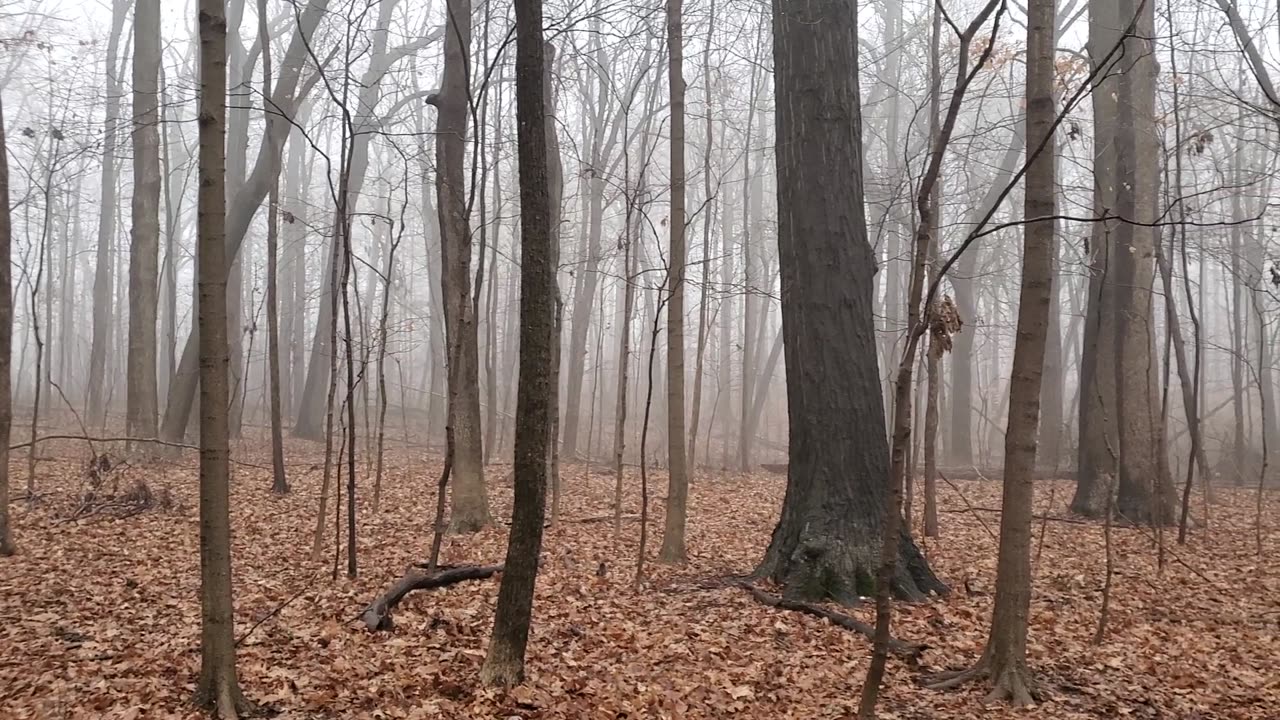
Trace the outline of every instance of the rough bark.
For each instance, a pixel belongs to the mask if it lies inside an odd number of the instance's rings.
[[[448,11],[444,47],[444,67],[439,94],[434,102],[438,111],[436,135],[436,191],[441,233],[441,282],[448,350],[447,357],[448,414],[455,445],[451,527],[456,532],[473,532],[491,523],[484,478],[479,392],[479,367],[476,320],[471,297],[471,239],[465,176],[466,137],[469,123],[469,77],[467,59],[472,35],[471,0],[447,0]]]
[[[201,0],[198,11],[200,43],[198,240],[199,257],[198,308],[200,375],[200,535],[202,620],[201,643],[201,669],[195,703],[212,711],[215,717],[230,720],[250,710],[239,686],[236,670],[231,573],[231,536],[229,512],[228,347],[226,332],[226,263],[225,228],[226,34],[225,3],[220,0]]]
[[[669,483],[666,507],[663,541],[659,556],[660,562],[681,563],[686,562],[685,531],[689,480],[685,444],[685,391],[684,307],[686,248],[685,196],[686,190],[685,155],[685,83],[683,77],[683,0],[667,0],[667,26],[669,54],[668,79],[671,106],[670,137],[671,216],[669,221],[670,241],[667,316],[667,398]]]
[[[159,88],[158,81],[161,47],[160,0],[138,0],[135,7],[133,82],[133,171],[132,222],[129,269],[129,300],[126,435],[140,438],[151,438],[157,435],[158,411],[157,384],[157,336],[158,294],[161,176],[159,158]]]
[[[788,599],[851,603],[871,592],[881,541],[889,453],[884,433],[865,430],[884,427],[884,410],[877,369],[873,305],[875,256],[868,241],[863,207],[861,122],[857,75],[855,19],[847,3],[831,0],[775,0],[773,21],[775,82],[777,87],[776,154],[779,219],[778,241],[787,378],[790,459],[787,490],[781,516],[757,573],[780,582]],[[900,534],[900,560],[893,588],[900,597],[916,599],[943,588],[908,535]]]
[[[553,385],[554,329],[557,300],[553,219],[553,180],[549,159],[551,88],[548,56],[553,56],[543,41],[541,0],[527,0],[516,5],[518,155],[521,207],[521,324],[514,468],[515,498],[504,572],[498,595],[493,634],[480,675],[483,683],[507,688],[523,681],[525,652],[532,618],[533,599],[541,547],[549,450],[554,441],[551,397],[558,389]]]

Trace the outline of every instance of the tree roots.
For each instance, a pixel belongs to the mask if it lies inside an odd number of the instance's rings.
[[[1041,694],[1025,663],[1010,661],[1001,664],[1001,668],[995,670],[993,662],[985,654],[974,666],[966,670],[945,672],[925,678],[922,683],[926,688],[939,691],[958,688],[971,682],[990,681],[991,688],[986,698],[987,703],[1007,702],[1016,708],[1034,706],[1041,698]]]

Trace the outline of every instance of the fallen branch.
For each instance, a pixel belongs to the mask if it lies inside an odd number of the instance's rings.
[[[84,435],[64,434],[40,436],[34,440],[10,445],[8,449],[13,450],[26,448],[49,441],[58,440],[76,440],[91,443],[101,443],[122,442],[143,444],[148,443],[177,448],[199,450],[199,446],[182,443],[170,442],[154,438],[116,437],[92,437]]]
[[[770,607],[801,612],[823,618],[840,627],[857,632],[870,639],[874,638],[874,627],[848,615],[821,607],[812,603],[790,600],[760,589],[746,581],[739,581],[734,584],[745,590],[758,602]],[[895,654],[906,658],[911,662],[915,662],[928,646],[890,638],[889,643],[889,650]]]
[[[410,567],[403,576],[385,592],[362,611],[359,619],[371,631],[386,631],[393,627],[391,613],[401,600],[412,591],[438,588],[469,580],[485,579],[503,571],[503,564],[479,566],[472,565],[445,569],[432,572],[415,565]]]

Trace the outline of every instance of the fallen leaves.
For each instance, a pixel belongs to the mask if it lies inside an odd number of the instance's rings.
[[[307,561],[319,481],[314,445],[289,445],[292,495],[272,496],[264,446],[253,442],[239,450],[233,488],[237,634],[261,622],[238,650],[245,692],[289,720],[308,718],[852,718],[869,652],[867,639],[818,617],[762,605],[736,586],[704,582],[753,570],[774,525],[785,484],[782,477],[699,474],[691,487],[688,568],[652,567],[649,590],[630,585],[639,526],[630,521],[615,548],[609,522],[575,523],[574,519],[612,516],[613,479],[565,466],[563,523],[547,530],[525,683],[504,694],[475,685],[493,618],[498,579],[480,580],[405,596],[389,633],[369,633],[356,619],[363,608],[427,553],[438,460],[403,450],[390,451],[381,514],[360,513],[361,578],[332,580],[332,534],[321,568]],[[122,520],[104,515],[59,523],[76,506],[84,448],[67,442],[48,446],[39,484],[49,500],[33,509],[13,504],[21,554],[0,561],[0,717],[8,719],[76,717],[197,718],[189,703],[200,661],[195,457],[132,467],[128,472],[172,493],[182,511],[148,511]],[[1100,647],[1089,645],[1100,601],[1102,532],[1099,525],[1046,522],[1032,608],[1031,663],[1050,696],[1035,718],[1135,717],[1168,720],[1273,720],[1280,698],[1276,644],[1280,629],[1280,566],[1253,553],[1253,494],[1221,489],[1210,530],[1196,532],[1188,546],[1167,545],[1182,560],[1157,569],[1152,536],[1144,530],[1115,528],[1118,564],[1110,639]],[[939,694],[916,686],[918,673],[966,667],[981,653],[991,610],[996,551],[979,522],[952,491],[942,487],[942,538],[922,542],[933,566],[954,590],[946,600],[896,607],[894,635],[926,646],[919,671],[892,661],[880,716],[904,720],[1028,716],[984,705],[981,687]],[[471,536],[446,538],[443,564],[501,563],[506,529],[501,526]],[[1063,516],[1069,484],[1038,483],[1037,514]],[[955,481],[976,506],[999,507],[997,482]],[[493,483],[494,517],[509,516],[510,489]],[[636,506],[638,491],[628,477],[627,510]],[[845,610],[869,624],[871,607]],[[1268,526],[1265,547],[1276,548],[1280,534]],[[1277,517],[1278,502],[1268,497],[1268,517]]]

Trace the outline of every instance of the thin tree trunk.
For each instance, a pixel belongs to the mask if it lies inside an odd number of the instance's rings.
[[[227,27],[223,0],[200,0],[199,7],[200,54],[198,240],[199,253],[198,308],[200,371],[200,532],[202,624],[201,641],[201,671],[195,701],[222,720],[232,720],[251,711],[237,681],[231,573],[231,537],[229,503],[228,367],[225,224],[226,41]]]
[[[278,281],[279,181],[278,176],[269,190],[267,224],[267,265],[266,292],[268,336],[268,379],[270,399],[270,413],[273,479],[272,491],[279,494],[287,493],[289,489],[284,465],[282,408],[279,352]],[[272,71],[267,20],[267,0],[258,0],[259,37],[264,50],[262,55],[263,71],[263,95],[270,92]],[[271,111],[264,107],[264,114],[269,115]]]
[[[670,259],[667,342],[669,483],[663,543],[659,556],[661,562],[682,563],[687,561],[684,537],[687,513],[688,473],[685,440],[684,286],[686,257],[685,174],[685,82],[683,76],[683,0],[667,0],[667,24],[669,55],[669,88],[671,96],[671,178]]]
[[[11,556],[16,550],[9,509],[10,484],[9,477],[10,436],[12,419],[11,382],[13,310],[11,253],[12,231],[9,184],[8,149],[2,99],[0,99],[0,556]]]
[[[87,412],[89,423],[102,428],[106,423],[106,395],[105,380],[110,342],[113,277],[111,265],[111,253],[116,230],[116,162],[121,90],[116,71],[119,52],[119,43],[129,6],[128,0],[113,0],[112,21],[106,56],[106,88],[105,127],[103,145],[103,160],[100,185],[100,214],[97,234],[96,265],[93,288],[92,336],[89,363]]]
[[[549,139],[554,133],[549,66],[550,45],[543,42],[541,1],[531,0],[517,4],[517,99],[522,238],[521,251],[522,274],[520,360],[515,461],[515,496],[511,531],[497,603],[493,634],[481,672],[482,683],[508,688],[522,681],[542,539],[549,446],[554,444],[552,398],[559,390],[554,384],[554,329],[557,300],[556,279],[555,180]]]

